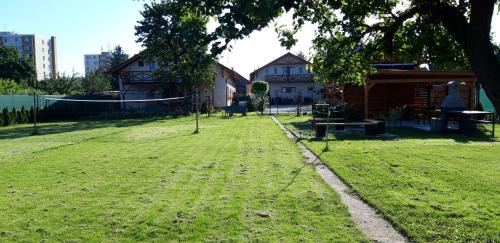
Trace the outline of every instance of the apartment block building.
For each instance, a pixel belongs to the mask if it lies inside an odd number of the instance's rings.
[[[12,32],[0,32],[0,46],[11,46],[16,48],[20,54],[29,60],[32,61],[37,73],[37,80],[42,80],[48,78],[57,78],[58,73],[57,64],[57,48],[56,37],[47,38],[32,34],[19,34]]]
[[[98,70],[104,70],[108,68],[110,57],[111,59],[111,53],[109,52],[101,52],[101,54],[88,54],[84,55],[85,69],[85,76],[87,76],[93,74]]]

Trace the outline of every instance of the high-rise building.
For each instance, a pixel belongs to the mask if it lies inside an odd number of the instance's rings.
[[[47,38],[32,34],[19,34],[12,32],[0,32],[0,46],[11,46],[16,48],[20,54],[29,60],[31,60],[36,70],[37,80],[42,80],[48,78],[57,78],[58,73],[57,66],[57,50],[56,39],[55,37]]]
[[[85,76],[87,76],[94,73],[98,70],[106,70],[109,64],[109,61],[111,56],[110,52],[103,52],[100,54],[88,54],[84,55],[85,67]]]

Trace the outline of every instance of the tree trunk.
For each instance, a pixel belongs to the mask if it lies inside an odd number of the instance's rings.
[[[496,0],[470,0],[470,15],[468,19],[455,7],[445,3],[437,3],[437,5],[430,5],[429,11],[433,12],[434,16],[438,17],[451,35],[463,48],[471,66],[477,77],[478,82],[483,86],[486,94],[491,101],[496,111],[500,111],[500,63],[494,52],[493,45],[490,38],[492,17]]]

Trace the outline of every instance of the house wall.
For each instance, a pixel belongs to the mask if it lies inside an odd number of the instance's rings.
[[[322,84],[313,81],[312,73],[306,68],[306,64],[297,64],[297,60],[289,56],[283,57],[283,58],[275,61],[261,69],[255,72],[252,78],[252,82],[259,81],[267,81],[269,84],[269,93],[272,98],[278,97],[291,99],[295,100],[299,94],[304,98],[308,97],[314,100],[320,99],[321,97],[318,93],[323,88]],[[291,77],[291,79],[287,81],[287,77]],[[277,78],[280,81],[276,81]]]
[[[235,82],[232,78],[230,71],[220,65],[217,65],[217,73],[215,81],[215,86],[213,90],[206,90],[200,93],[200,102],[207,102],[207,96],[211,99],[210,102],[217,108],[222,108],[226,106],[231,105],[233,96],[236,91],[236,86]],[[160,87],[157,83],[151,82],[146,84],[134,83],[125,83],[121,76],[120,79],[120,90],[122,94],[122,99],[126,100],[145,99],[153,99],[162,97],[162,93],[159,92]],[[151,63],[140,60],[138,60],[123,68],[120,72],[123,73],[130,72],[145,73],[151,76],[157,67],[155,63]],[[172,94],[173,96],[180,97],[184,95],[179,89],[177,94]],[[145,81],[154,81],[149,76]],[[227,102],[226,99],[226,86],[227,88]],[[139,64],[143,61],[143,65]],[[227,80],[227,87],[226,84],[226,78]]]
[[[215,108],[222,108],[226,106],[230,106],[232,103],[232,99],[236,91],[236,84],[228,70],[221,66],[222,65],[217,65],[217,73],[215,81],[215,85],[213,90],[208,90],[202,93],[200,99],[202,103],[207,102],[207,96],[210,97],[212,103]],[[227,95],[227,101],[226,98],[226,93]]]
[[[256,73],[254,81],[265,80],[266,80],[266,76],[271,75],[283,75],[287,74],[287,67],[290,67],[290,74],[292,75],[307,74],[311,74],[311,72],[306,69],[306,65],[298,64],[277,64],[275,65],[270,65],[260,70]]]
[[[269,83],[270,94],[272,98],[276,97],[287,98],[295,99],[298,95],[302,95],[302,97],[306,97],[315,98],[316,100],[320,98],[318,92],[322,87],[321,85],[313,82],[304,82],[300,83]],[[283,92],[283,88],[295,88],[295,92],[291,93]]]

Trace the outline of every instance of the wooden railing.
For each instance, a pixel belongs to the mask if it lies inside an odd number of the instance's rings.
[[[157,81],[154,76],[152,72],[140,71],[126,71],[128,72],[124,72],[120,73],[120,79],[125,83],[156,83]]]
[[[313,76],[310,74],[292,74],[290,75],[267,75],[265,81],[269,82],[282,83],[291,82],[295,83],[302,82],[314,82]]]

